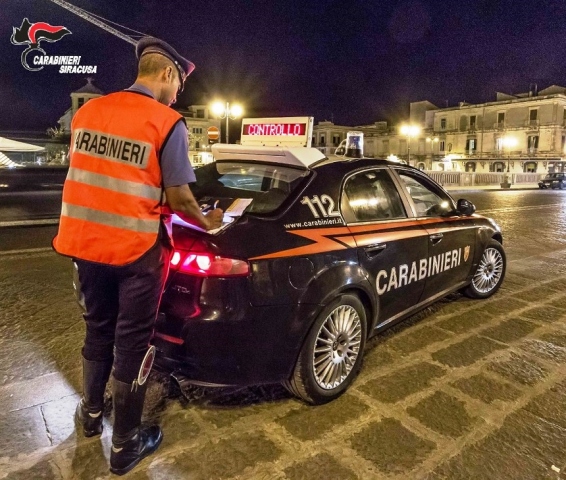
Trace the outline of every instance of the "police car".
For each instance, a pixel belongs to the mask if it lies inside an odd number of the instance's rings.
[[[192,190],[205,209],[218,202],[226,209],[225,224],[215,232],[204,232],[177,218],[173,227],[175,249],[153,340],[157,350],[156,367],[200,385],[237,386],[281,382],[296,396],[313,405],[334,400],[348,388],[361,368],[366,340],[448,294],[458,291],[472,298],[488,298],[499,289],[505,276],[506,260],[500,228],[494,221],[474,213],[475,205],[463,199],[456,201],[440,186],[416,168],[384,160],[360,158],[362,136],[353,134],[345,155],[328,158],[318,150],[309,147],[312,129],[312,117],[243,120],[241,145],[213,145],[216,162],[196,170],[197,181]]]

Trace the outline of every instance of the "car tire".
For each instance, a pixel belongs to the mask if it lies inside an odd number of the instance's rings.
[[[324,404],[338,398],[351,384],[359,372],[362,364],[367,331],[367,323],[365,310],[363,305],[357,296],[350,294],[342,294],[324,308],[317,317],[302,347],[291,378],[283,384],[291,393],[308,403],[314,405]]]
[[[498,241],[491,239],[483,253],[476,271],[470,284],[462,290],[463,294],[470,298],[479,299],[484,299],[489,297],[496,293],[502,284],[506,271],[506,256],[503,247]]]

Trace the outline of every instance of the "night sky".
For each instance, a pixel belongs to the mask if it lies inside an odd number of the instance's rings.
[[[540,89],[552,84],[566,85],[566,2],[562,0],[465,0],[366,1],[358,0],[215,0],[172,0],[114,1],[70,0],[74,5],[136,30],[165,39],[197,65],[177,105],[203,104],[219,98],[244,104],[247,116],[307,115],[349,126],[383,120],[395,123],[407,117],[409,101],[428,100],[441,107],[457,105],[460,100],[475,103],[495,100],[495,92],[523,93],[535,82]],[[0,130],[26,129],[43,130],[55,124],[70,104],[69,93],[85,85],[87,74],[61,74],[54,65],[37,72],[25,71],[19,58],[25,46],[11,44],[12,27],[19,27],[26,16],[31,23],[42,22],[65,27],[73,33],[56,42],[40,44],[48,55],[81,55],[81,65],[98,65],[94,84],[107,93],[129,86],[135,77],[136,63],[133,46],[48,0],[0,0],[0,95],[1,101]]]

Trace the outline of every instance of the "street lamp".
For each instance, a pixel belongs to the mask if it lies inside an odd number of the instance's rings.
[[[509,181],[510,163],[510,153],[512,148],[516,146],[518,142],[516,138],[511,136],[505,136],[501,138],[501,143],[503,150],[507,150],[507,166],[506,173],[504,176],[504,180],[500,187],[505,188],[511,188],[511,182]]]
[[[516,138],[511,136],[505,136],[501,138],[501,143],[504,150],[507,150],[507,156],[508,154],[507,163],[507,168],[506,172],[509,173],[510,171],[509,165],[510,161],[510,152],[512,148],[516,146],[518,142]]]
[[[238,104],[230,106],[230,102],[217,101],[211,107],[213,114],[222,119],[226,118],[226,131],[225,135],[226,143],[227,145],[229,142],[229,119],[235,119],[242,116],[243,112],[243,108]]]
[[[400,128],[400,133],[407,137],[408,164],[411,165],[410,160],[410,151],[411,139],[419,135],[421,131],[420,127],[416,125],[402,125]]]

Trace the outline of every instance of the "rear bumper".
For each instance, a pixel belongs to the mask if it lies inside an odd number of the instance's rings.
[[[188,318],[184,319],[161,313],[158,318],[155,336],[152,342],[157,348],[155,365],[158,370],[167,373],[179,373],[195,384],[225,386],[240,386],[281,382],[289,378],[311,322],[308,316],[301,315],[301,320],[296,320],[296,306],[282,306],[254,307],[250,306],[243,315],[224,315],[221,319],[215,311],[202,311],[198,318]]]

